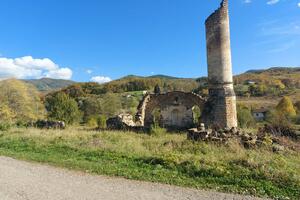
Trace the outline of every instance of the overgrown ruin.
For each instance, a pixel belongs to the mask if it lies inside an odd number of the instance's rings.
[[[154,120],[154,116],[153,112],[157,109],[161,112],[158,120],[160,126],[167,128],[175,129],[183,129],[190,128],[194,126],[194,118],[193,109],[196,105],[201,110],[205,107],[206,100],[200,96],[194,93],[188,93],[182,92],[176,91],[178,92],[171,92],[163,94],[147,94],[140,103],[138,107],[138,111],[136,115],[136,123],[141,126],[148,128],[153,124]]]
[[[159,125],[166,128],[188,129],[195,126],[194,122],[193,107],[198,106],[202,112],[199,122],[204,123],[206,127],[230,128],[237,127],[236,98],[233,86],[233,81],[231,57],[229,21],[228,8],[228,0],[223,0],[219,8],[212,14],[208,17],[205,23],[206,29],[207,58],[208,62],[208,82],[209,96],[207,100],[196,94],[180,92],[176,91],[163,94],[146,94],[138,107],[138,111],[135,117],[135,121],[129,120],[122,121],[125,126],[136,127],[142,127],[149,128],[154,122],[154,110],[159,109],[160,111],[158,119]],[[124,116],[120,116],[114,121],[124,119]]]

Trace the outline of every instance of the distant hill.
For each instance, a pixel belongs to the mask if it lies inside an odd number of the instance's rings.
[[[180,91],[192,91],[198,87],[198,83],[197,83],[196,79],[188,78],[181,78],[163,75],[154,75],[146,77],[140,76],[130,75],[110,82],[103,85],[105,91],[120,93],[123,92],[138,91],[149,90],[151,91],[157,85],[161,86],[162,91],[171,91],[175,90]]]
[[[164,75],[158,74],[160,75],[154,75],[147,77],[150,78],[155,78],[170,79],[185,79],[183,78],[176,77]]]
[[[75,82],[70,80],[56,79],[47,78],[43,78],[41,79],[37,79],[23,80],[24,82],[29,83],[35,86],[38,90],[42,92],[46,92],[54,90],[58,90],[71,85],[75,83]]]
[[[293,82],[296,84],[300,83],[300,67],[273,67],[268,69],[262,70],[249,70],[246,72],[242,74],[235,76],[235,82],[238,83],[242,83],[249,80],[262,83],[266,83],[274,81],[278,81]]]
[[[300,72],[300,67],[272,67],[272,68],[256,70],[249,70],[245,72],[247,74],[252,73],[254,74],[269,73],[279,72],[284,73],[289,73]]]
[[[134,91],[141,91],[146,90],[151,91],[157,84],[161,87],[162,91],[171,91],[176,90],[189,92],[192,91],[197,92],[207,87],[207,77],[193,78],[182,78],[158,74],[146,77],[133,75],[129,75],[113,81],[101,85],[94,83],[79,83],[68,80],[61,80],[46,78],[35,80],[23,80],[26,82],[35,85],[39,91],[46,92],[57,90],[76,84],[95,94],[110,92],[118,93]],[[258,70],[248,70],[247,72],[234,76],[235,85],[247,84],[248,81],[264,84],[268,87],[273,87],[274,85],[278,85],[278,81],[290,88],[291,87],[300,88],[300,67],[271,67],[273,68]]]

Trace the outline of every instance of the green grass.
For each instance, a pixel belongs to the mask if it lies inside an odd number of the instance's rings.
[[[300,195],[300,152],[286,151],[280,154],[273,153],[267,149],[246,150],[240,146],[238,142],[232,141],[227,145],[208,144],[203,142],[196,143],[186,140],[186,135],[174,134],[160,134],[148,135],[129,132],[119,132],[107,131],[101,132],[89,131],[78,128],[72,128],[65,130],[13,129],[7,132],[0,132],[0,155],[10,156],[20,159],[42,162],[66,168],[85,171],[91,173],[126,177],[124,178],[157,182],[189,187],[222,191],[283,199],[298,199]]]

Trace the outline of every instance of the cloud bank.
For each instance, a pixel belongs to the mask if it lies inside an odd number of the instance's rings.
[[[49,78],[60,79],[71,79],[72,75],[72,69],[65,67],[61,67],[53,62],[53,61],[47,58],[37,59],[30,56],[24,56],[26,57],[14,58],[10,58],[0,57],[0,79],[14,78],[23,79],[36,79],[45,77]]]
[[[109,77],[101,76],[95,76],[90,79],[91,82],[95,82],[101,84],[106,83],[111,81],[113,80]]]

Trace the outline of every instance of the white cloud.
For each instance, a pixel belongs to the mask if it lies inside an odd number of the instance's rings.
[[[72,70],[68,68],[58,68],[60,69],[52,70],[46,73],[46,77],[48,78],[63,79],[71,79],[72,75]]]
[[[247,3],[252,3],[252,0],[244,0],[244,3],[249,4]]]
[[[47,58],[40,59],[36,59],[30,56],[24,56],[26,57],[14,58],[10,58],[0,57],[0,79],[13,78],[25,79],[30,78],[34,78],[32,79],[46,77],[58,79],[71,79],[72,75],[72,70],[68,68],[62,68],[49,59]]]
[[[98,84],[106,83],[111,81],[113,80],[109,77],[101,76],[95,76],[91,78],[90,81],[100,83]]]
[[[86,71],[87,74],[92,74],[93,72],[93,71],[89,69],[87,70]]]
[[[278,3],[280,0],[268,0],[267,4],[269,5],[273,5]]]

